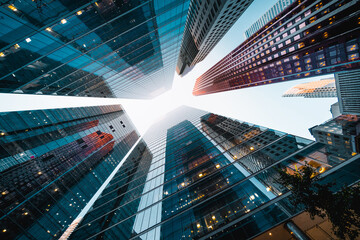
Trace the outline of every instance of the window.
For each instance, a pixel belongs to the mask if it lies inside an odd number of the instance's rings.
[[[348,60],[351,60],[352,61],[359,58],[359,53],[355,53],[353,54],[349,54],[348,56]]]
[[[324,58],[324,54],[318,54],[316,58],[318,59],[316,60],[323,60]]]
[[[358,48],[357,44],[352,44],[348,46],[347,47],[347,51],[349,52],[350,51],[354,51],[358,49]]]

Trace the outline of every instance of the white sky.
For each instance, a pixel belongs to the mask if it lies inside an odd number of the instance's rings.
[[[336,102],[337,98],[316,99],[294,98],[282,98],[281,95],[287,90],[297,84],[327,78],[334,76],[329,75],[316,78],[311,78],[244,89],[196,97],[192,95],[192,89],[197,78],[237,46],[244,40],[244,31],[277,1],[275,0],[255,0],[248,9],[207,57],[204,61],[196,65],[192,71],[182,78],[176,75],[174,80],[173,89],[152,100],[114,99],[34,95],[16,94],[0,94],[0,112],[11,111],[69,107],[87,106],[113,104],[122,104],[140,133],[143,134],[150,125],[170,111],[182,105],[186,105],[245,121],[308,138],[313,138],[307,129],[331,118],[330,105]]]

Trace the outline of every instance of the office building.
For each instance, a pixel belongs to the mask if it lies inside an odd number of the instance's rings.
[[[319,173],[329,175],[335,171],[334,166],[347,166],[351,164],[360,164],[358,155],[344,156],[327,151],[326,145],[274,130],[195,109],[182,107],[166,115],[165,119],[152,126],[118,171],[97,200],[84,217],[75,220],[73,226],[62,239],[152,239],[247,239],[253,237],[290,218],[302,211],[301,207],[295,208],[289,201],[290,192],[276,181],[279,167],[290,173],[295,172],[307,162],[316,168]],[[344,180],[339,178],[340,183],[358,180],[359,176],[355,174]],[[350,171],[356,171],[353,165]]]
[[[320,0],[306,0],[304,1],[297,1],[293,3],[273,19],[198,78],[193,90],[193,95],[201,95],[263,85],[333,73],[360,67],[359,48],[360,35],[358,18],[360,6],[360,2],[347,0],[324,2]]]
[[[127,1],[123,0],[113,1],[63,1],[57,0],[48,2],[27,0],[15,0],[1,5],[2,26],[0,33],[0,93],[47,94],[77,96],[133,98],[153,98],[171,88],[184,30],[189,3],[189,0],[171,0]]]
[[[254,34],[274,18],[280,13],[287,7],[296,0],[280,0],[272,7],[254,23],[245,31],[245,37],[248,38]]]
[[[192,0],[190,4],[189,11],[187,19],[179,57],[176,69],[177,73],[181,75],[187,67],[192,67],[203,60],[228,31],[254,0],[199,0],[201,1]]]
[[[360,115],[360,70],[353,70],[351,71],[347,71],[335,74],[336,84],[337,91],[340,111],[343,114],[351,114]]]
[[[1,228],[0,239],[58,239],[64,231],[77,216],[136,142],[139,136],[136,130],[123,109],[120,105],[55,109],[0,113],[0,193],[0,224]]]
[[[328,145],[333,148],[340,149],[345,151],[349,154],[356,153],[360,153],[360,116],[354,115],[341,115],[324,123],[313,127],[309,129],[311,133],[317,141]]]
[[[332,118],[335,118],[341,115],[339,106],[339,102],[335,102],[337,103],[332,104],[330,108],[330,111],[332,115]]]
[[[325,79],[321,80],[307,83],[299,84],[286,91],[282,96],[285,97],[295,97],[316,98],[322,98],[337,97],[337,95],[335,83],[335,79]]]

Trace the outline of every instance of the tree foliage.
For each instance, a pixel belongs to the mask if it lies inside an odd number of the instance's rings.
[[[338,237],[342,239],[354,239],[359,236],[360,230],[360,189],[359,185],[353,186],[352,187],[346,186],[342,187],[339,191],[333,192],[332,187],[336,184],[333,182],[321,184],[316,180],[319,180],[319,176],[314,168],[307,164],[304,167],[292,174],[286,172],[286,171],[279,169],[280,176],[279,181],[281,184],[289,188],[292,193],[291,202],[296,206],[300,204],[305,207],[305,211],[309,213],[312,220],[316,216],[323,218],[327,217],[332,224],[333,233]]]

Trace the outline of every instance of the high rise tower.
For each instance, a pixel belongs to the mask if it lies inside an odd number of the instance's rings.
[[[335,79],[324,79],[322,80],[299,84],[286,91],[282,96],[285,97],[295,97],[316,98],[320,98],[337,97],[337,95],[335,83]]]
[[[183,34],[189,4],[189,0],[155,0],[143,1],[139,0],[95,1],[87,1],[83,0],[71,1],[56,0],[48,2],[27,0],[17,0],[1,5],[0,60],[0,93],[48,94],[78,96],[137,98],[152,98],[171,88],[180,49],[180,44]]]
[[[324,2],[320,0],[307,0],[303,1],[297,1],[292,4],[231,52],[197,79],[193,92],[195,96],[268,84],[343,71],[360,67],[359,49],[360,35],[359,15],[360,1],[343,0],[339,1],[335,0]]]
[[[245,37],[248,38],[258,31],[258,30],[264,26],[270,21],[274,18],[280,13],[287,7],[296,0],[280,0],[272,7],[254,23],[245,31]]]
[[[0,239],[57,239],[78,215],[139,138],[137,131],[120,105],[56,109],[0,113],[0,204],[1,208],[0,213]]]
[[[336,87],[338,96],[340,112],[343,114],[351,114],[360,115],[360,70],[351,70],[353,71],[348,71],[335,74],[336,83]]]
[[[277,182],[278,168],[282,168],[289,173],[293,173],[307,162],[321,173],[328,176],[335,171],[334,166],[340,167],[351,163],[359,164],[359,155],[342,154],[327,149],[326,145],[274,130],[194,109],[183,107],[167,115],[165,119],[151,127],[139,144],[127,159],[84,218],[75,221],[77,226],[70,236],[70,239],[160,239],[207,239],[211,237],[215,239],[245,239],[253,237],[301,212],[302,208],[295,208],[289,201],[290,192]],[[341,184],[358,180],[359,176],[355,174],[344,180],[340,179]],[[356,172],[356,168],[349,168]]]
[[[181,75],[187,67],[192,67],[204,59],[209,53],[228,31],[254,0],[192,0],[190,4],[186,25],[178,61],[176,71]]]

